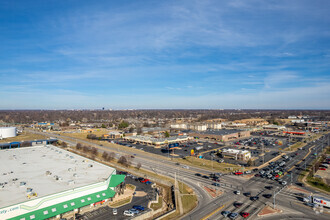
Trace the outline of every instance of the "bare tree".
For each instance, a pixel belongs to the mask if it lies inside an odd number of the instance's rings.
[[[81,150],[83,146],[82,145],[81,143],[77,143],[76,145],[76,149],[79,150]]]
[[[84,146],[82,147],[83,151],[84,152],[86,153],[89,152],[89,147],[87,146]]]
[[[110,152],[108,156],[108,161],[110,161],[114,159],[115,157],[115,153],[114,152]]]
[[[125,156],[121,156],[118,161],[118,163],[119,163],[125,166],[128,166],[128,162],[126,157]]]
[[[136,167],[138,170],[142,167],[141,163],[138,163],[136,166]]]
[[[104,151],[102,155],[102,157],[106,162],[108,160],[109,154],[108,153]]]
[[[97,148],[93,147],[92,146],[91,150],[90,150],[92,155],[96,156],[98,152]]]

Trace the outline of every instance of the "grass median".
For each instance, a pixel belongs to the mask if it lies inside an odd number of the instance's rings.
[[[38,140],[45,139],[45,136],[37,134],[27,132],[23,131],[23,132],[14,137],[8,138],[7,138],[0,140],[0,143],[15,142],[20,142],[27,141]]]

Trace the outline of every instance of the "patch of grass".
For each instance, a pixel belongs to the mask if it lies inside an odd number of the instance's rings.
[[[307,144],[302,142],[298,142],[294,144],[289,147],[288,147],[283,150],[288,151],[294,151],[299,148],[302,147],[303,147]]]
[[[152,203],[150,207],[150,208],[154,210],[154,211],[159,209],[162,208],[163,202],[163,197],[159,196],[158,199],[158,203]]]
[[[323,179],[312,177],[307,177],[307,182],[314,187],[324,190],[328,192],[330,192],[330,185],[328,185],[321,180]]]
[[[127,204],[131,202],[131,196],[127,198],[116,202],[110,202],[110,206],[113,208],[117,208]]]
[[[130,184],[126,184],[126,186],[128,189],[135,190],[136,188],[136,186]]]
[[[15,142],[30,141],[35,140],[46,139],[45,136],[37,134],[29,133],[25,131],[24,131],[20,134],[19,134],[15,137],[7,138],[0,140],[0,143]]]

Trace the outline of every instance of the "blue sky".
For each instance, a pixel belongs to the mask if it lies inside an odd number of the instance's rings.
[[[65,1],[51,0],[18,1],[2,0],[0,6],[0,109],[74,109],[85,108],[92,109],[104,107],[114,109],[159,108],[212,108],[216,109],[231,108],[284,109],[330,109],[330,1],[306,1],[302,0],[290,1],[254,1],[186,0],[148,1],[144,0],[98,1]]]

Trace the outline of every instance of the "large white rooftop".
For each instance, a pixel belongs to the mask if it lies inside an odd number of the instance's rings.
[[[31,188],[33,192],[37,193],[38,197],[44,196],[83,186],[88,185],[106,180],[116,169],[104,165],[51,145],[39,146],[4,150],[0,150],[0,208],[22,202],[27,201],[27,189]]]

